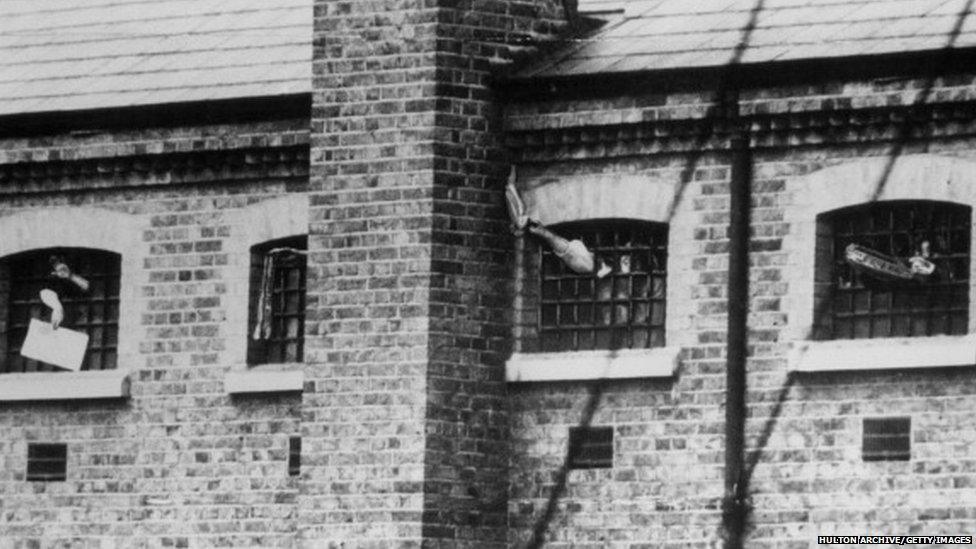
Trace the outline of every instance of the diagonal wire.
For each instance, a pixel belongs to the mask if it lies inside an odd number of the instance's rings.
[[[925,79],[925,83],[903,119],[896,129],[895,141],[888,155],[888,159],[880,175],[873,193],[869,201],[872,202],[876,201],[882,196],[898,158],[902,155],[907,144],[910,141],[915,124],[915,115],[918,108],[927,104],[934,90],[936,79],[945,69],[948,63],[949,55],[958,40],[966,20],[973,6],[974,0],[967,0],[957,15],[954,25],[949,33],[946,45],[941,50],[943,55],[929,66],[928,74]]]
[[[738,116],[738,98],[735,69],[739,66],[747,50],[765,4],[765,0],[757,0],[750,11],[748,20],[741,30],[740,38],[732,52],[720,75],[715,96],[715,104],[710,113],[703,121],[703,129],[692,147],[691,154],[681,171],[679,177],[679,185],[667,216],[668,222],[672,220],[677,212],[699,164],[705,153],[707,144],[716,134],[717,122],[732,115],[734,125]]]
[[[910,107],[908,112],[896,130],[895,141],[888,154],[888,159],[876,183],[869,202],[878,201],[883,194],[897,160],[901,156],[912,137],[912,133],[917,119],[912,111],[927,103],[934,91],[936,78],[946,69],[949,56],[957,41],[965,22],[973,7],[974,0],[967,0],[957,15],[954,26],[950,31],[946,44],[942,49],[942,57],[931,64],[922,89]],[[757,442],[752,458],[748,460],[743,478],[747,487],[774,430],[790,391],[796,381],[796,375],[790,375],[781,387],[775,404]],[[817,326],[830,307],[830,301],[824,298],[817,306],[814,312],[813,326]],[[812,327],[804,339],[808,340],[812,338],[814,328]]]
[[[680,172],[679,185],[668,213],[668,223],[672,220],[700,162],[707,144],[716,133],[716,123],[730,114],[729,104],[731,98],[737,101],[738,97],[732,88],[734,84],[734,68],[739,65],[749,46],[750,41],[764,7],[765,0],[758,0],[749,13],[749,19],[742,29],[740,40],[735,47],[717,86],[715,106],[706,118],[704,131],[698,135],[690,156]],[[546,508],[534,526],[532,537],[525,549],[539,549],[544,546],[546,533],[557,513],[559,501],[565,492],[569,469],[569,450],[556,476],[556,481],[547,501]],[[584,428],[590,426],[603,395],[603,386],[598,384],[591,387],[590,394],[579,425]],[[731,114],[737,117],[738,109],[731,109]]]
[[[571,448],[567,447],[567,451],[562,465],[557,473],[554,486],[551,491],[544,511],[534,526],[532,537],[525,549],[539,549],[544,546],[546,533],[558,510],[558,504],[564,493],[566,488],[571,457]],[[587,402],[583,411],[579,426],[585,428],[590,427],[603,396],[604,388],[603,383],[599,382],[591,386]]]
[[[715,119],[732,115],[734,123],[738,113],[738,108],[729,110],[731,101],[739,98],[735,95],[734,69],[740,63],[749,45],[750,39],[763,9],[764,0],[758,0],[750,13],[749,20],[742,30],[742,36],[724,70],[716,92],[716,106],[705,119],[705,130],[698,135],[689,157],[680,174],[679,185],[669,211],[668,220],[672,220],[682,201],[695,172],[704,154],[704,149],[710,139],[715,136]],[[748,494],[748,488],[756,467],[775,429],[790,391],[795,384],[796,377],[790,374],[780,389],[773,407],[743,472],[741,494]],[[909,113],[896,130],[895,141],[888,155],[888,161],[875,186],[871,201],[876,201],[882,196],[894,166],[911,138],[915,123],[914,117]],[[545,534],[556,513],[559,500],[564,492],[568,473],[568,456],[558,474],[556,485],[551,493],[544,513],[533,529],[533,536],[527,548],[537,549],[543,546]],[[936,79],[945,66],[946,55],[941,63],[933,64],[922,89],[913,103],[913,108],[926,104],[933,92]],[[968,0],[958,15],[943,51],[947,54],[953,49],[975,0]],[[594,388],[591,392],[580,426],[590,426],[602,395],[602,389]],[[814,313],[814,325],[827,311],[829,300],[822,300]],[[811,331],[805,339],[812,337]]]

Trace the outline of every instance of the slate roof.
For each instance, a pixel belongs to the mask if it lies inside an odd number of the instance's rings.
[[[976,46],[976,18],[967,0],[580,0],[580,11],[623,10],[600,30],[544,62],[523,70],[519,76],[555,77],[635,71],[721,66],[738,56],[739,62],[745,64],[817,58],[831,58],[941,49],[946,47],[963,48]],[[952,34],[964,9],[968,10],[962,18],[961,32],[953,38]],[[752,32],[745,32],[753,16],[757,15]]]
[[[312,0],[0,0],[0,114],[51,112],[248,97],[265,97],[311,92]],[[610,22],[597,32],[520,74],[524,77],[556,77],[619,72],[719,66],[733,58],[755,11],[755,26],[741,52],[741,64],[815,58],[825,58],[940,49],[950,44],[950,33],[969,0],[579,0],[583,12],[598,12]],[[976,17],[968,16],[962,22],[960,34],[951,40],[952,48],[976,47]]]
[[[311,90],[312,0],[1,0],[0,5],[0,114],[43,112],[304,93]]]

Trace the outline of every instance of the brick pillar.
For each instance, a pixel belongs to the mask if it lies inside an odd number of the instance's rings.
[[[507,505],[507,422],[504,399],[503,364],[511,346],[511,237],[507,232],[502,191],[508,168],[495,131],[488,59],[506,55],[502,43],[553,32],[560,27],[561,2],[549,0],[480,2],[395,0],[363,1],[316,0],[309,277],[308,374],[315,391],[306,391],[304,406],[306,480],[302,503],[303,538],[312,545],[329,541],[366,542],[379,547],[445,542],[452,546],[504,546]]]

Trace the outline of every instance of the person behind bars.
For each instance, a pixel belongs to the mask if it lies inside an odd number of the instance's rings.
[[[80,293],[88,292],[89,282],[84,278],[72,272],[62,256],[51,256],[49,260],[52,270],[42,281],[42,288],[39,293],[41,301],[51,309],[51,320],[52,328],[57,329],[64,320],[65,314],[61,299]]]

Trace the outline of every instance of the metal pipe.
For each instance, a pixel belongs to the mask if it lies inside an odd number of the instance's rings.
[[[750,232],[752,160],[748,134],[737,126],[736,111],[732,115],[734,132],[731,142],[729,253],[726,395],[725,472],[723,511],[723,527],[726,537],[724,546],[728,549],[741,549],[748,512],[746,488],[744,484],[744,451],[746,400],[746,369],[748,338],[747,318],[749,306],[749,248]]]

